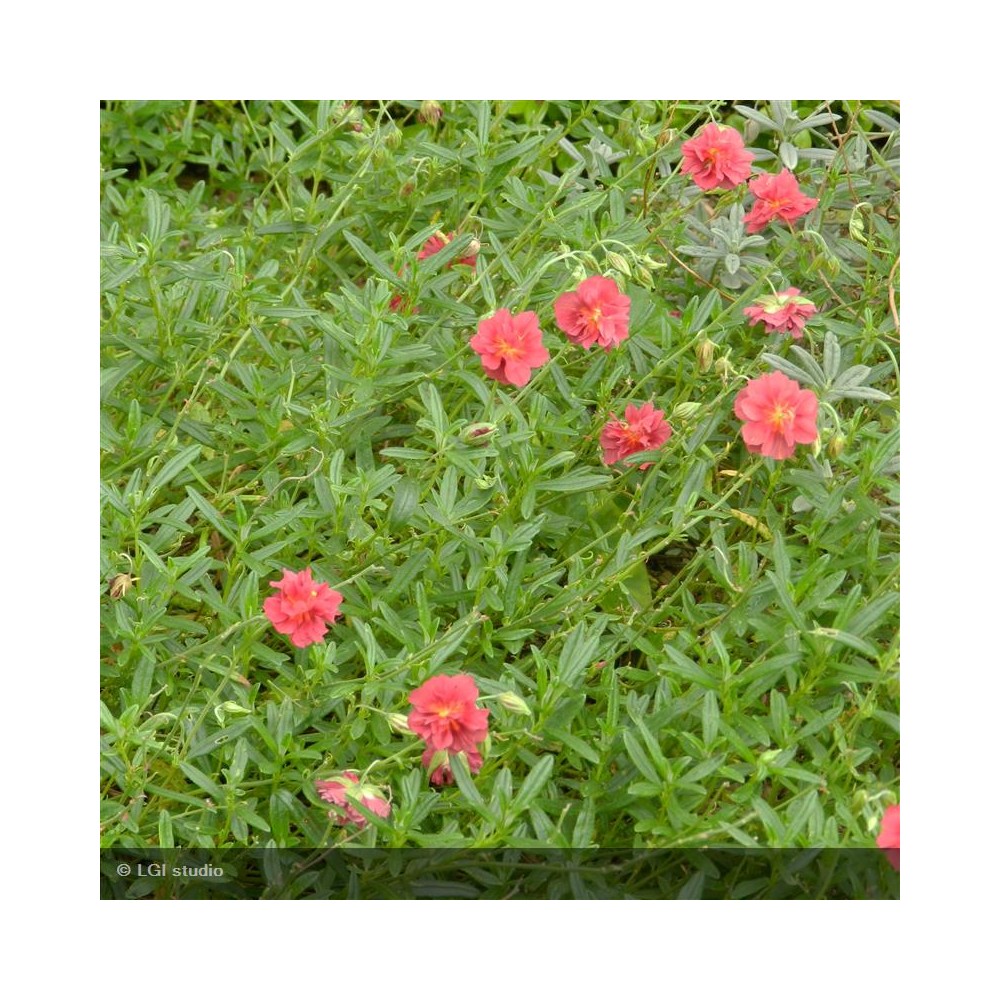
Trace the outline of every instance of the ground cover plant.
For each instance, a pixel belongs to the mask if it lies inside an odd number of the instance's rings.
[[[812,895],[877,895],[892,891],[893,866],[874,847],[898,848],[899,720],[898,645],[899,105],[889,102],[651,102],[105,101],[102,106],[101,846],[120,850],[257,848],[264,895],[407,894],[407,870],[456,850],[462,863],[432,895],[794,895],[803,865],[819,873]],[[108,894],[159,895],[185,889],[141,878],[108,886]],[[879,865],[825,863],[823,849],[872,848]],[[589,867],[545,865],[552,852],[602,851]]]

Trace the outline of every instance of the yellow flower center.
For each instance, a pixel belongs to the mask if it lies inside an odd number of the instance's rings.
[[[783,432],[785,423],[794,419],[795,414],[793,410],[781,403],[775,405],[768,417],[768,423],[778,432]]]
[[[317,591],[315,590],[311,590],[310,592],[310,596],[312,597],[316,597],[317,595]]]
[[[623,427],[623,436],[630,447],[637,447],[642,445],[642,432],[632,427]]]
[[[524,351],[523,347],[517,344],[513,344],[507,341],[499,341],[496,346],[496,352],[502,357],[517,360],[523,355]]]

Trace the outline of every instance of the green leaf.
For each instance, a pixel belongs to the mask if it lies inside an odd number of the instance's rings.
[[[195,766],[185,761],[181,761],[178,766],[187,778],[205,792],[214,800],[219,803],[223,802],[225,797],[223,791],[214,781]]]
[[[627,754],[642,775],[657,788],[662,788],[662,778],[653,766],[642,746],[631,731],[626,729],[622,733],[622,738]]]
[[[344,238],[363,260],[371,266],[380,276],[384,278],[393,286],[399,288],[405,287],[403,282],[378,254],[361,239],[353,233],[345,229],[343,233]]]
[[[568,688],[573,688],[581,674],[596,661],[603,628],[603,621],[599,621],[593,630],[588,630],[584,622],[578,623],[570,633],[559,656],[556,674],[559,681]]]
[[[201,454],[202,444],[194,444],[185,448],[179,453],[165,463],[155,475],[150,485],[150,491],[154,493],[170,482],[183,470]]]
[[[713,744],[718,734],[718,728],[720,715],[718,701],[713,691],[705,691],[702,701],[702,724],[703,740],[707,747]]]
[[[410,522],[419,503],[420,492],[418,485],[408,478],[403,478],[395,486],[392,504],[389,511],[388,519],[391,526],[396,528],[404,526]]]
[[[551,775],[554,759],[552,755],[543,755],[532,768],[519,789],[511,805],[512,812],[516,815],[528,808],[538,796]]]
[[[607,475],[580,470],[571,474],[546,481],[542,480],[537,483],[538,490],[552,492],[580,492],[593,490],[609,482],[611,477]]]

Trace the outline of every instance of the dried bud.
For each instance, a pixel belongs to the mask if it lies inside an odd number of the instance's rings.
[[[475,257],[479,252],[481,248],[480,240],[473,238],[466,249],[462,253],[463,257],[467,258],[470,257]]]
[[[830,439],[827,450],[830,458],[836,460],[843,451],[846,443],[846,439],[843,435],[837,434]]]
[[[631,270],[627,260],[621,255],[613,251],[609,251],[606,255],[607,262],[616,270],[628,276],[631,276]]]
[[[490,423],[475,423],[466,426],[461,433],[462,440],[468,443],[484,443],[497,431],[497,425]]]
[[[718,346],[708,338],[699,340],[695,348],[698,365],[698,369],[700,373],[707,373],[711,368],[713,363],[715,346]]]
[[[514,693],[508,691],[500,694],[497,698],[498,703],[506,709],[517,714],[530,716],[532,713],[526,702],[520,697]]]
[[[409,735],[413,732],[409,728],[407,716],[400,713],[390,713],[387,717],[390,728],[395,732],[404,735]]]
[[[112,599],[119,599],[133,586],[133,577],[127,574],[118,574],[110,581],[110,595]]]
[[[662,148],[671,142],[675,138],[677,133],[675,129],[664,128],[659,133],[656,140],[656,145],[660,148]]]
[[[443,112],[442,106],[439,102],[432,100],[424,100],[421,104],[418,114],[418,120],[425,123],[434,124],[441,119]]]

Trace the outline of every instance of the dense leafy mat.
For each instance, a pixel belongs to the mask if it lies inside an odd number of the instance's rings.
[[[898,397],[899,109],[887,103],[491,102],[107,102],[102,110],[102,844],[108,847],[318,846],[584,848],[872,846],[884,809],[898,799]],[[754,175],[790,169],[815,209],[747,234],[753,195],[745,185],[704,193],[681,168],[683,145],[711,120],[735,127],[753,154]],[[453,785],[430,784],[420,739],[404,725],[409,695],[432,675],[469,674],[490,714],[481,768],[455,757]],[[747,451],[733,401],[746,382],[778,370],[818,397],[817,439],[781,461]],[[553,303],[591,275],[609,276],[630,299],[629,337],[609,350],[575,344],[557,327]],[[498,310],[536,313],[549,357],[521,387],[492,379],[469,342],[483,320]],[[322,641],[297,650],[262,613],[270,582],[307,568],[344,598]],[[670,440],[632,462],[603,463],[602,428],[648,401],[670,421]],[[744,309],[791,286],[816,306],[799,341],[751,323]],[[392,808],[351,823],[318,796],[316,780],[356,773]],[[440,252],[417,256],[438,233]]]

